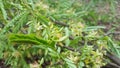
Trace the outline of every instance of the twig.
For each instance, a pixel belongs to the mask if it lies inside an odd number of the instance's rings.
[[[112,32],[104,34],[106,36],[112,34],[116,35],[120,35],[120,32]]]
[[[67,46],[63,45],[65,46],[62,46],[58,44],[57,45],[57,46],[68,49],[68,50],[73,51],[77,51],[71,47]]]
[[[57,62],[52,64],[51,66],[59,65],[63,65],[64,63],[64,62],[60,60],[60,61]]]
[[[53,22],[56,24],[61,25],[65,27],[69,27],[70,26],[62,22],[56,21]]]
[[[70,41],[71,40],[74,40],[74,37],[73,36],[69,36]]]
[[[57,24],[65,27],[69,27],[69,25],[63,22],[53,20],[52,18],[51,21],[55,24]]]
[[[112,61],[116,64],[120,66],[120,58],[113,54],[108,51],[106,52],[108,53],[104,56],[106,56]]]
[[[107,65],[106,65],[100,68],[120,68],[120,66],[114,63],[108,62]]]
[[[71,51],[75,51],[76,53],[76,50],[71,47],[65,46],[62,47],[65,48]]]
[[[81,53],[80,49],[78,50],[75,49],[69,46],[64,46],[66,45],[62,46],[58,44],[56,45],[62,48],[66,48],[65,49],[75,52],[77,52]]]

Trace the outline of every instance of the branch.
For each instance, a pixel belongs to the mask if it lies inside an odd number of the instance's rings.
[[[55,24],[57,24],[65,27],[69,27],[69,25],[63,22],[52,20],[54,19],[49,19]]]
[[[106,36],[111,34],[116,35],[120,35],[120,32],[115,31],[117,32],[112,32],[104,34]]]
[[[107,51],[107,54],[104,56],[106,56],[112,61],[116,64],[120,66],[120,58],[113,54]]]
[[[120,66],[114,63],[109,62],[108,64],[107,62],[107,65],[100,67],[103,68],[120,68]]]

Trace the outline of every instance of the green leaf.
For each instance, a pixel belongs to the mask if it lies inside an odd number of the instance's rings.
[[[58,41],[62,41],[66,40],[69,36],[70,33],[68,28],[66,26],[65,31],[65,36],[61,37]]]
[[[76,37],[76,38],[70,41],[70,45],[73,45],[78,44],[79,40],[80,42],[80,37]],[[82,41],[82,40],[81,39],[81,41]]]
[[[19,31],[21,30],[19,29],[23,27],[23,24],[24,26],[26,22],[27,24],[28,18],[27,20],[29,12],[25,12],[27,13],[24,13],[24,15],[22,15],[20,19],[17,21],[16,22],[14,25],[15,25],[13,28],[13,33],[17,33]]]
[[[14,17],[11,21],[7,24],[6,25],[2,30],[0,33],[0,35],[5,33],[9,31],[11,29],[9,28],[15,26],[15,24],[17,21],[18,20],[23,16],[23,15],[28,13],[29,12],[25,11],[23,12],[22,12]]]
[[[28,0],[28,1],[34,11],[34,8],[35,10],[33,0]]]
[[[3,16],[6,21],[7,18],[7,13],[5,9],[3,4],[3,0],[0,0],[0,8],[2,12]]]
[[[57,52],[52,49],[48,48],[49,52],[49,54],[53,57],[59,57],[59,54]]]
[[[113,53],[115,53],[119,58],[120,56],[120,50],[118,48],[117,50],[117,45],[108,37],[107,36],[108,41],[107,42],[108,46]]]
[[[39,20],[44,24],[48,26],[49,21],[50,20],[41,14],[37,14],[38,18],[37,16],[38,20]]]
[[[85,31],[91,31],[100,29],[104,29],[106,27],[104,26],[88,26],[90,27],[86,27],[86,28],[82,30]]]
[[[19,34],[12,34],[9,36],[9,40],[10,42],[21,43],[31,44],[38,45],[42,45],[48,48],[53,48],[54,50],[54,45],[51,45],[51,42],[48,42],[48,41],[41,38],[37,38],[36,36],[31,34],[27,35]]]
[[[73,61],[72,61],[69,59],[66,58],[64,59],[68,65],[69,68],[77,68]]]
[[[80,61],[78,67],[79,68],[83,68],[84,64],[85,66],[84,62]]]

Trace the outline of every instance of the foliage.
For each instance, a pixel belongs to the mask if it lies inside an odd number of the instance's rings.
[[[85,67],[90,68],[99,68],[107,63],[107,62],[103,60],[105,59],[104,55],[105,55],[107,50],[114,53],[118,56],[120,56],[120,50],[116,47],[119,46],[115,44],[113,40],[109,36],[105,36],[103,31],[101,30],[106,28],[103,26],[96,26],[97,22],[101,20],[105,22],[112,20],[110,14],[105,14],[103,15],[98,12],[94,9],[97,4],[105,2],[110,4],[112,6],[110,10],[114,10],[114,2],[113,0],[107,1],[108,0],[102,1],[100,1],[92,0],[86,4],[85,1],[73,0],[60,0],[56,1],[52,0],[0,0],[0,26],[4,26],[0,28],[0,59],[4,59],[6,65],[10,65],[13,68],[31,68],[36,66],[39,68],[43,67],[42,68],[46,67],[51,68],[81,68]],[[115,11],[110,12],[113,14],[114,12]]]

